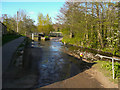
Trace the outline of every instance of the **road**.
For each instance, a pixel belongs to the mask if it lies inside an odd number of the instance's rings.
[[[63,51],[68,49],[60,42],[57,42],[57,40],[50,40],[52,41],[47,41],[35,42],[31,43],[31,47],[30,47],[25,50],[24,57],[24,67],[21,72],[19,72],[16,74],[15,75],[11,74],[11,76],[7,76],[4,78],[8,80],[7,81],[5,80],[4,84],[4,88],[31,88],[38,89],[42,87],[47,87],[47,88],[51,87],[64,88],[70,88],[68,87],[75,88],[102,88],[102,85],[94,78],[86,73],[85,74],[85,70],[88,70],[88,68],[91,68],[94,63],[88,63],[84,61],[80,61],[80,60],[72,56],[71,56]]]
[[[44,87],[49,88],[53,87],[62,88],[95,88],[103,88],[101,83],[100,83],[93,77],[84,72],[84,71],[88,69],[88,67],[91,68],[94,63],[89,63],[82,61],[81,61],[78,59],[69,55],[64,52],[65,48],[67,50],[61,42],[58,42],[55,40],[51,41],[42,41],[39,43],[34,43],[34,48],[40,48],[42,49],[42,53],[41,57],[38,61],[38,78],[37,83],[35,87],[36,88],[39,90],[39,87]],[[37,55],[40,53],[37,53],[33,55]]]
[[[19,37],[19,38],[7,43],[8,44],[3,45],[2,48],[2,72],[4,73],[7,69],[11,61],[13,55],[17,48],[21,43],[22,41],[23,43],[24,37]]]

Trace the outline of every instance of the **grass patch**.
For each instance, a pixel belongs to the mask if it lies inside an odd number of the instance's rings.
[[[113,75],[112,70],[112,62],[108,61],[94,61],[98,64],[95,64],[95,67],[107,77],[108,77],[110,81],[116,83],[117,85],[118,81],[119,77],[120,79],[120,63],[116,62],[114,63],[114,67],[115,71],[114,69],[115,77],[114,81],[112,75]]]
[[[102,48],[98,48],[98,46],[96,45],[92,46],[94,45],[90,45],[90,43],[85,42],[87,41],[81,41],[83,40],[79,37],[78,39],[78,37],[68,38],[70,36],[64,36],[62,40],[63,44],[65,41],[65,44],[69,44],[78,46],[82,46],[84,48],[92,49],[96,50],[100,49],[99,50],[103,52],[101,53],[107,53],[105,52],[110,53],[116,56],[120,56],[120,51],[118,50],[115,52],[114,48],[111,48],[111,49],[108,47]]]
[[[3,35],[2,38],[2,45],[3,45],[17,38],[21,36],[22,35],[12,34],[5,34],[7,35]]]
[[[34,41],[38,41],[38,37],[34,37]]]

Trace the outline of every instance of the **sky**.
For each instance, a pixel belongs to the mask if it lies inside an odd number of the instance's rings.
[[[57,16],[61,7],[63,7],[63,3],[64,5],[65,1],[69,1],[67,0],[1,0],[0,3],[0,15],[3,14],[8,14],[8,16],[12,16],[12,17],[18,13],[16,12],[20,9],[21,9],[25,10],[32,20],[33,19],[35,22],[36,25],[37,23],[38,14],[41,13],[44,15],[50,14],[49,15],[52,19],[53,23],[54,23],[57,21],[53,18]],[[73,0],[70,0],[71,1]]]
[[[56,17],[59,12],[60,8],[62,7],[65,2],[46,2],[48,1],[44,2],[31,2],[32,1],[34,0],[29,0],[30,2],[13,2],[16,0],[11,0],[11,2],[9,2],[6,0],[4,0],[4,3],[3,1],[1,2],[2,6],[2,10],[0,10],[1,11],[0,13],[3,14],[8,14],[8,16],[12,16],[12,17],[17,14],[17,11],[21,9],[26,11],[28,16],[35,21],[35,24],[37,24],[37,22],[38,14],[41,13],[45,16],[45,15],[49,14],[49,15],[52,19],[53,23],[54,23],[57,21],[53,18]]]

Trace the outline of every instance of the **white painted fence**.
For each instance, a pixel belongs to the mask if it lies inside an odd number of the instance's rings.
[[[99,56],[101,59],[104,58],[112,59],[112,64],[113,76],[113,80],[115,78],[114,71],[114,60],[120,61],[120,59],[115,58],[111,57],[103,56],[99,54],[94,55],[97,56]]]

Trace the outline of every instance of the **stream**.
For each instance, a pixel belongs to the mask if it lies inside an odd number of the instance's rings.
[[[58,39],[53,39],[49,41],[37,41],[31,42],[30,46],[29,47],[25,49],[23,56],[23,64],[22,62],[23,68],[21,68],[11,65],[7,72],[6,73],[3,78],[3,88],[30,88],[34,89],[42,87],[54,83],[68,79],[80,74],[79,78],[80,80],[75,86],[74,83],[72,85],[77,87],[92,88],[101,88],[102,86],[96,79],[84,72],[86,70],[87,70],[92,67],[95,63],[91,63],[83,61],[77,58],[66,53],[66,51],[69,51],[69,48],[64,45],[63,44],[63,43],[58,41]],[[77,81],[72,81],[75,82]]]
[[[35,87],[36,88],[37,88],[51,84],[55,82],[61,81],[67,79],[76,75],[88,69],[93,65],[96,63],[90,63],[83,61],[82,61],[79,59],[67,54],[67,53],[64,52],[69,50],[65,47],[62,42],[58,42],[56,39],[52,39],[54,40],[46,41],[35,42],[31,45],[33,45],[33,48],[41,48],[41,53],[35,53],[37,54],[41,54],[41,57],[38,62],[38,78],[37,83]],[[99,85],[99,82],[96,83]]]

